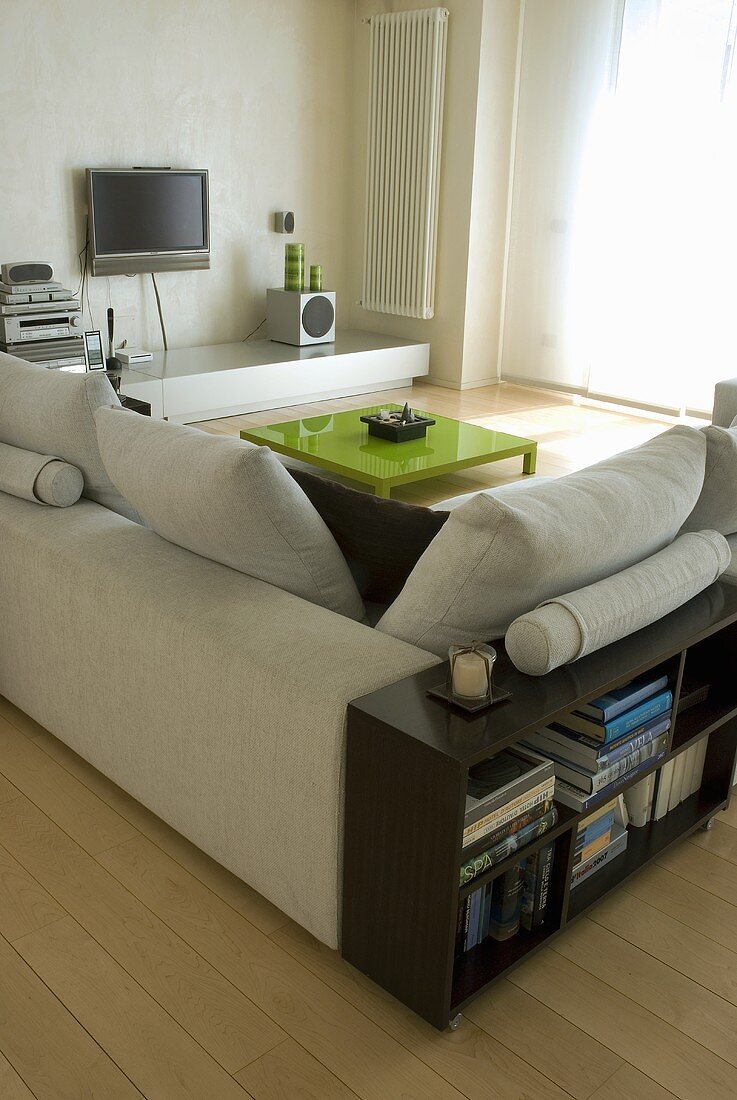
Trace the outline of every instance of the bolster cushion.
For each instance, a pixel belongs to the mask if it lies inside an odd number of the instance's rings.
[[[645,560],[602,581],[546,602],[513,622],[506,635],[506,650],[514,665],[523,673],[539,676],[614,642],[646,626],[679,607],[715,581],[730,563],[731,553],[725,538],[715,530],[683,534],[669,546]]]
[[[54,457],[0,443],[0,490],[16,497],[58,507],[67,507],[75,503],[81,495],[84,485],[82,473],[75,467]]]
[[[77,467],[84,477],[84,496],[130,519],[140,521],[140,517],[113,484],[104,467],[97,442],[94,419],[94,409],[103,406],[119,406],[119,401],[103,371],[80,374],[51,370],[0,352],[0,441],[15,447],[39,453],[49,453]]]

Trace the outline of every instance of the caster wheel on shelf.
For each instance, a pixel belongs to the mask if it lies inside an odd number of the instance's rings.
[[[462,1015],[463,1014],[459,1013],[449,1021],[449,1028],[454,1031],[459,1029],[461,1025],[462,1021]]]
[[[702,826],[704,831],[709,831],[714,827],[715,817],[712,817],[705,822]]]

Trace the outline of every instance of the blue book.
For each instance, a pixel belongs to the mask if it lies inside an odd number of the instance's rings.
[[[528,736],[524,743],[529,747],[558,763],[565,764],[590,775],[594,775],[657,738],[670,727],[670,712],[651,720],[635,730],[606,744],[575,732],[549,726]]]
[[[478,888],[471,896],[471,905],[470,909],[468,933],[466,939],[465,950],[469,950],[479,942],[479,930],[481,911],[481,905],[483,888]]]
[[[559,725],[585,735],[605,745],[639,728],[649,721],[671,710],[673,702],[672,691],[666,690],[603,725],[583,716],[573,713],[567,714],[557,721]]]
[[[578,831],[575,840],[575,848],[577,851],[586,847],[604,833],[610,830],[615,818],[615,809],[597,819],[589,825]]]
[[[609,722],[667,687],[667,674],[654,679],[648,674],[585,704],[576,708],[576,713],[602,724]]]

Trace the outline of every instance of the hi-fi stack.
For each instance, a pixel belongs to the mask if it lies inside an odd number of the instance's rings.
[[[21,262],[0,265],[0,349],[8,353],[49,368],[70,369],[85,369],[82,310],[80,304],[72,292],[53,279],[53,268],[49,263]]]

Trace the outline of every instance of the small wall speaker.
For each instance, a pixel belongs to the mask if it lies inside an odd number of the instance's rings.
[[[35,282],[46,283],[52,281],[54,272],[52,265],[44,262],[37,262],[26,261],[2,264],[0,268],[0,280],[7,284],[23,284]]]
[[[295,222],[294,213],[291,211],[283,211],[274,213],[274,228],[276,232],[290,234],[294,232]]]
[[[335,292],[286,291],[280,288],[269,288],[267,292],[267,307],[268,329],[271,340],[298,346],[335,342]]]

